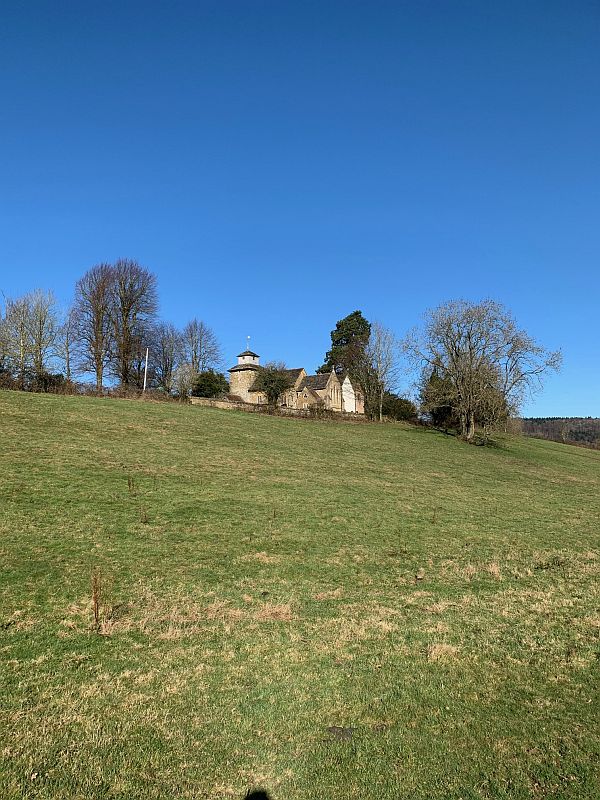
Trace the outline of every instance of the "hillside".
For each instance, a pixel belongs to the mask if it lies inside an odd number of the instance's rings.
[[[264,786],[275,800],[306,798],[594,798],[599,796],[599,603],[600,453],[529,438],[506,439],[495,448],[470,447],[435,432],[398,425],[354,425],[299,421],[186,406],[0,392],[0,535],[3,576],[0,598],[3,718],[0,727],[2,798],[239,798],[251,786]],[[95,569],[101,585],[99,632],[93,630],[90,576]]]
[[[524,418],[522,422],[523,434],[556,441],[572,443],[596,448],[600,448],[600,419],[590,418],[574,417],[570,418]]]

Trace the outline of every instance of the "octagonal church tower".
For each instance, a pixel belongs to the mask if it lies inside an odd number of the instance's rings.
[[[227,371],[230,373],[230,394],[240,397],[244,402],[250,402],[248,390],[252,385],[260,368],[259,360],[260,356],[250,350],[246,350],[237,356],[238,363]]]

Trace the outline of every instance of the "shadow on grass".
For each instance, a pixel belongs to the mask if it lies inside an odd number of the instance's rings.
[[[485,447],[497,450],[505,451],[509,451],[510,448],[506,439],[498,438],[493,438],[486,440],[483,444]]]
[[[260,789],[258,790],[251,790],[245,795],[244,800],[271,800],[270,796],[265,790]]]
[[[489,449],[508,451],[510,449],[508,445],[507,436],[501,432],[489,435],[484,435],[478,430],[471,442],[461,438],[458,430],[438,428],[431,426],[422,426],[422,429],[425,434],[433,435],[443,439],[453,439],[461,444],[479,447],[485,447]]]

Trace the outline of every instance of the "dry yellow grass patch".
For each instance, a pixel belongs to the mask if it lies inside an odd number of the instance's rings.
[[[351,562],[356,564],[365,563],[372,559],[365,553],[360,553],[355,549],[351,549],[346,547],[342,547],[334,554],[324,560],[324,563],[333,566],[339,566],[346,565]]]
[[[470,582],[481,572],[487,573],[497,579],[502,581],[502,574],[500,566],[498,562],[494,561],[482,564],[482,563],[477,564],[469,562],[465,565],[452,560],[444,560],[440,565],[442,575],[450,574],[465,579]]]
[[[599,628],[600,630],[600,615],[588,615],[583,618],[583,622],[592,627]]]
[[[229,624],[248,618],[247,610],[233,606],[229,601],[216,598],[207,604],[198,603],[191,598],[180,596],[175,599],[163,599],[148,591],[142,594],[136,604],[125,604],[121,606],[103,608],[97,631],[101,635],[107,636],[135,631],[167,641],[201,634],[206,627],[206,623],[215,622]],[[94,628],[91,601],[84,600],[70,605],[65,616],[60,622],[61,627],[57,635],[61,638],[67,638],[74,633],[84,630],[93,632]],[[247,603],[252,602],[252,598],[248,594],[244,598]]]
[[[580,574],[591,575],[600,575],[600,567],[592,558],[591,562],[577,563],[577,569]]]
[[[157,635],[157,639],[164,641],[176,641],[181,639],[199,635],[201,631],[200,626],[188,626],[184,628],[169,625],[166,630],[160,631]]]
[[[424,602],[433,599],[433,593],[421,590],[418,590],[413,592],[408,595],[401,596],[399,599],[407,606],[421,606],[422,608]]]
[[[433,625],[426,629],[426,632],[433,634],[440,634],[440,635],[449,633],[450,629],[449,625],[440,621],[438,621]]]
[[[319,649],[328,652],[332,649],[338,651],[340,647],[352,642],[383,639],[398,628],[397,622],[391,621],[393,617],[399,615],[397,610],[378,605],[364,607],[356,604],[342,607],[342,615],[332,619],[323,620],[318,627],[319,631],[317,635],[320,643]]]
[[[427,657],[429,661],[434,662],[445,660],[451,660],[457,657],[459,649],[458,647],[445,643],[436,643],[430,645],[428,648]]]
[[[339,586],[336,590],[324,591],[313,594],[313,599],[319,601],[332,599],[336,599],[340,598],[343,594],[343,588]]]
[[[246,613],[244,610],[233,607],[226,601],[220,600],[216,600],[208,606],[206,606],[205,611],[207,619],[212,620],[234,621],[242,619]]]
[[[290,603],[281,604],[265,603],[251,616],[258,621],[291,621],[294,617]]]
[[[435,614],[439,614],[444,613],[447,609],[452,607],[456,605],[456,603],[452,601],[446,600],[441,600],[427,606],[424,608],[427,612]]]
[[[212,788],[210,796],[215,798],[215,800],[218,798],[235,797],[239,796],[239,791],[234,785],[230,783],[228,784],[220,782],[220,783],[215,784]]]
[[[500,568],[497,562],[490,562],[484,566],[484,570],[497,579],[500,580],[502,579],[502,576]]]

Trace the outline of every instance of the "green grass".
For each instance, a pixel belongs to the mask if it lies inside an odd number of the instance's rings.
[[[442,434],[408,427],[309,422],[174,405],[1,393],[0,400],[1,687],[0,796],[6,798],[239,798],[251,787],[264,786],[275,800],[342,798],[599,798],[600,558],[600,453],[541,441],[507,438],[492,448],[470,447]],[[93,629],[90,575],[100,569],[105,593],[99,633]]]

